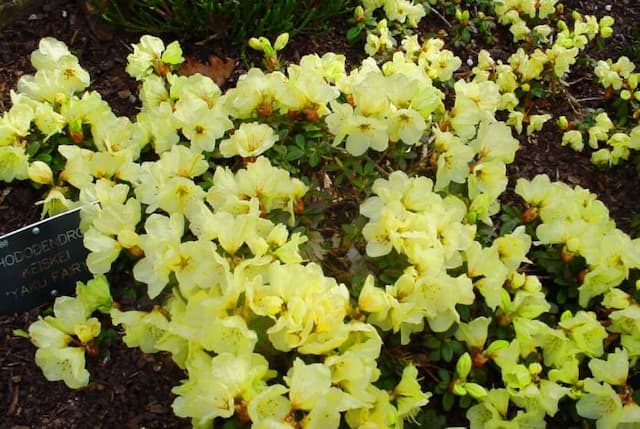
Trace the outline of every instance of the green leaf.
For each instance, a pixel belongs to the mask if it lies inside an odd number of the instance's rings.
[[[349,42],[352,42],[356,40],[360,34],[363,28],[363,24],[359,24],[355,26],[350,28],[347,32],[346,37]]]
[[[471,38],[470,30],[469,27],[464,27],[462,30],[461,35],[461,39],[465,42],[469,42]]]
[[[243,425],[234,419],[227,419],[224,423],[222,427],[222,429],[239,429],[243,427]]]
[[[622,127],[626,125],[628,119],[629,113],[629,103],[626,101],[619,98],[613,102],[613,105],[616,109],[616,124],[618,127]]]
[[[482,386],[476,383],[465,383],[465,388],[469,395],[476,399],[481,399],[487,396],[487,390]]]
[[[453,394],[451,392],[447,392],[443,395],[442,400],[442,406],[445,411],[449,411],[452,409],[455,402],[455,398]]]
[[[453,385],[452,389],[452,393],[457,396],[466,396],[467,392],[465,388],[465,384],[458,381],[456,381]]]
[[[430,353],[429,358],[432,361],[436,362],[441,360],[441,350],[439,349],[437,349]]]
[[[40,149],[41,145],[39,141],[35,141],[30,143],[29,143],[26,148],[26,152],[29,157],[33,157]]]
[[[363,170],[363,174],[369,175],[375,172],[375,167],[373,163],[371,162],[367,162],[364,166]]]
[[[453,358],[454,351],[452,346],[451,343],[445,343],[441,349],[442,357],[445,362],[451,362]]]
[[[459,406],[464,409],[469,408],[473,403],[473,399],[470,395],[466,395],[459,398]]]
[[[51,164],[52,158],[52,156],[48,153],[41,153],[43,154],[39,154],[35,159],[46,163],[47,164]]]
[[[440,346],[441,342],[437,337],[433,336],[428,336],[424,341],[424,345],[429,348],[432,349],[438,348]]]
[[[442,381],[440,382],[444,382],[448,384],[450,380],[450,372],[444,369],[439,369],[438,372],[438,378]]]
[[[274,151],[279,155],[284,157],[287,151],[287,150],[286,146],[280,145],[274,145],[270,150]]]
[[[12,331],[12,335],[17,337],[21,337],[29,339],[30,337],[29,333],[23,329],[15,329]]]
[[[458,378],[462,379],[466,379],[471,369],[472,365],[471,357],[469,353],[465,352],[458,360],[456,366],[456,371]]]
[[[560,289],[557,294],[556,296],[556,300],[557,304],[563,305],[564,304],[567,302],[567,295],[565,289]]]
[[[471,319],[470,306],[464,305],[459,305],[455,307],[459,314],[461,319],[466,321],[467,320]]]
[[[542,86],[542,85],[539,84],[535,85],[531,88],[531,95],[537,98],[543,98],[547,97],[548,93],[546,89]]]
[[[288,148],[286,158],[289,161],[296,160],[301,158],[305,155],[303,150],[296,146],[292,146]]]
[[[310,167],[316,167],[319,163],[321,158],[319,153],[317,152],[313,152],[309,157],[308,162]]]

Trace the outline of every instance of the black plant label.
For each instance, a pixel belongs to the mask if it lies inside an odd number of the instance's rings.
[[[86,266],[87,249],[83,246],[83,236],[80,230],[80,208],[45,219],[0,237],[0,314],[11,314],[25,311],[42,304],[53,301],[56,296],[72,293],[77,281],[88,281],[92,276]]]

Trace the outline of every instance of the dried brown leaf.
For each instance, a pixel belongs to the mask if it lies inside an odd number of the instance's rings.
[[[178,74],[185,76],[190,76],[199,73],[212,79],[218,86],[222,86],[229,78],[235,69],[235,62],[232,58],[226,57],[224,60],[213,54],[210,54],[207,62],[203,62],[191,56],[186,56],[185,61],[178,70]]]

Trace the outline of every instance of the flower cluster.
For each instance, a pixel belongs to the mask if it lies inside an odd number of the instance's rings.
[[[608,167],[616,165],[629,158],[631,151],[640,149],[640,125],[637,125],[628,132],[624,132],[615,125],[606,112],[600,112],[595,116],[593,124],[586,129],[586,134],[577,129],[570,129],[564,132],[562,139],[562,145],[567,145],[576,151],[583,151],[585,144],[585,139],[589,147],[594,150],[591,155],[591,159],[592,163],[604,167]],[[570,128],[570,125],[565,117],[561,117],[557,120],[561,127],[565,129]]]
[[[607,37],[611,34],[600,30],[605,27],[609,28],[613,22],[610,17],[604,17],[600,21],[594,16],[584,16],[576,12],[572,16],[574,21],[572,30],[565,21],[558,21],[559,30],[555,32],[546,24],[537,26],[533,32],[538,43],[532,48],[519,47],[508,59],[506,63],[501,60],[494,60],[488,51],[483,50],[479,52],[477,64],[473,69],[474,82],[488,81],[497,83],[500,95],[498,109],[508,111],[508,124],[521,134],[526,123],[526,134],[529,135],[541,129],[545,122],[551,119],[551,115],[546,113],[531,113],[523,109],[522,99],[529,97],[532,91],[543,83],[549,84],[545,91],[557,92],[564,85],[563,80],[577,60],[579,54],[595,36]],[[540,13],[545,16],[553,12],[555,2],[526,2],[503,2],[496,6],[496,14],[512,24],[512,29],[521,28],[523,32],[519,39],[532,32],[520,18],[521,13],[533,17]]]
[[[408,0],[363,0],[363,5],[364,13],[371,15],[378,9],[382,8],[388,20],[404,24],[409,27],[416,27],[426,13],[423,6]]]
[[[408,145],[419,145],[424,143],[423,136],[430,126],[440,118],[444,112],[443,93],[433,85],[433,80],[445,81],[451,79],[453,72],[460,66],[461,60],[445,49],[440,39],[429,39],[421,45],[416,36],[403,40],[402,50],[394,54],[392,59],[378,66],[373,58],[366,59],[359,68],[337,80],[336,85],[346,102],[335,100],[330,103],[331,113],[325,118],[329,131],[335,135],[334,146],[344,141],[346,149],[353,156],[361,155],[369,149],[380,151],[386,150],[390,142],[395,143],[400,141]]]
[[[56,183],[75,189],[75,194],[62,195],[69,204],[83,204],[81,226],[89,253],[87,265],[97,278],[77,288],[76,297],[58,297],[53,315],[37,321],[30,328],[31,339],[37,348],[36,362],[49,380],[63,380],[73,389],[87,385],[90,376],[84,367],[86,353],[102,330],[99,320],[91,315],[97,310],[110,315],[113,323],[124,328],[124,343],[148,353],[167,351],[189,377],[173,390],[178,396],[173,404],[176,415],[191,418],[195,427],[210,427],[215,419],[235,416],[253,422],[255,427],[339,427],[343,419],[355,428],[367,424],[398,428],[428,402],[429,394],[422,392],[416,368],[408,364],[391,392],[375,386],[381,374],[377,362],[383,342],[374,327],[355,318],[348,287],[325,275],[318,264],[304,262],[298,249],[308,238],[291,230],[308,186],[262,156],[279,138],[272,127],[255,119],[270,117],[274,113],[291,115],[295,110],[313,121],[329,113],[328,103],[338,97],[337,80],[343,78],[345,87],[356,86],[356,75],[349,81],[344,71],[344,58],[310,56],[288,69],[288,77],[278,71],[266,75],[255,69],[224,95],[211,80],[200,75],[181,77],[171,71],[182,60],[177,43],[166,47],[157,39],[145,36],[130,55],[128,70],[141,84],[142,108],[135,121],[115,117],[95,93],[71,94],[53,103],[35,100],[35,93],[15,95],[23,107],[38,103],[58,108],[65,124],[53,132],[68,135],[73,144],[57,145],[63,163],[56,176],[36,162],[29,170],[54,192]],[[147,295],[158,304],[150,311],[112,309],[108,283],[104,276],[124,253],[136,280],[146,286]],[[226,157],[243,156],[245,167],[234,171],[222,166],[213,168],[209,160],[214,153]],[[289,222],[279,223],[270,219],[276,211],[284,213]],[[289,353],[296,357],[287,362],[274,359]],[[9,115],[20,117],[19,107]],[[270,369],[274,362],[283,373]]]
[[[545,428],[544,415],[554,416],[558,411],[558,404],[564,398],[575,400],[578,415],[597,421],[597,427],[617,427],[623,423],[637,422],[640,409],[633,400],[625,399],[629,393],[627,382],[629,363],[638,351],[631,329],[637,322],[636,301],[618,287],[627,276],[630,270],[639,268],[640,249],[635,241],[614,227],[603,204],[587,191],[578,187],[573,189],[562,183],[552,182],[545,176],[537,176],[531,181],[519,179],[515,191],[527,201],[530,213],[527,220],[538,222],[535,230],[536,246],[547,245],[562,246],[565,260],[580,256],[586,260],[587,272],[579,289],[579,305],[588,309],[594,297],[604,294],[603,305],[609,308],[608,320],[602,319],[592,310],[564,311],[555,326],[537,318],[543,312],[523,313],[509,318],[515,330],[515,339],[510,341],[498,340],[486,346],[488,320],[475,320],[468,324],[461,324],[456,335],[464,340],[472,353],[481,354],[495,363],[501,370],[504,387],[491,389],[466,413],[473,429],[506,423]],[[619,341],[609,345],[606,338],[620,333]],[[507,409],[514,405],[519,408],[515,415]],[[532,362],[530,358],[535,353],[542,353]],[[590,375],[585,377],[584,371],[587,367]]]
[[[45,38],[40,41],[39,49],[32,53],[32,64],[36,70],[36,74],[22,76],[18,83],[19,93],[12,92],[12,107],[0,118],[0,179],[9,182],[13,180],[21,180],[31,177],[38,183],[50,181],[50,176],[46,167],[39,163],[30,168],[29,152],[27,148],[27,139],[34,124],[46,138],[62,131],[66,125],[72,122],[73,113],[66,109],[62,111],[54,109],[55,105],[67,105],[71,103],[76,92],[84,90],[90,84],[90,78],[87,72],[79,66],[78,60],[69,50],[65,44],[52,38]],[[94,118],[100,114],[96,112]]]
[[[540,25],[530,29],[527,24],[527,20],[542,20],[556,13],[557,0],[545,0],[541,1],[525,0],[511,0],[509,1],[498,2],[495,6],[495,11],[499,21],[502,24],[509,25],[513,38],[514,42],[524,39],[532,33],[543,35],[548,35],[551,29],[544,25]]]
[[[568,121],[566,117],[557,118],[559,127],[564,130],[562,141],[562,145],[569,145],[574,151],[582,151],[585,146],[585,137],[589,147],[594,150],[591,155],[592,163],[604,167],[614,166],[629,158],[631,152],[640,149],[640,125],[637,125],[637,114],[634,110],[631,114],[635,127],[625,129],[624,125],[616,125],[606,112],[598,112],[586,128],[586,134]],[[635,66],[627,57],[622,56],[614,64],[612,60],[598,62],[593,70],[603,87],[608,91],[607,95],[616,94],[617,99],[613,102],[625,107],[620,111],[624,114],[615,119],[617,123],[624,123],[627,119],[625,112],[637,106],[636,102],[640,101],[640,91],[636,91],[640,73],[633,73]]]
[[[431,179],[421,177],[409,179],[404,173],[396,171],[390,176],[388,181],[380,179],[374,185],[373,190],[377,195],[366,200],[361,207],[361,212],[371,220],[363,228],[363,235],[367,242],[367,254],[372,257],[384,256],[393,251],[406,255],[409,264],[394,285],[387,285],[384,290],[375,287],[373,278],[368,278],[359,297],[359,308],[370,314],[370,321],[385,330],[400,331],[402,343],[408,343],[410,333],[423,331],[423,319],[427,320],[432,331],[442,333],[461,320],[455,306],[461,304],[471,305],[475,300],[474,288],[481,294],[490,308],[499,310],[502,318],[510,320],[521,315],[536,317],[550,308],[537,277],[522,274],[518,271],[522,262],[530,262],[526,257],[531,245],[531,240],[522,227],[495,240],[490,247],[484,247],[475,240],[476,225],[464,224],[468,209],[461,200],[453,196],[442,197],[433,191]],[[466,274],[454,276],[449,274],[465,264]]]
[[[597,200],[595,195],[579,187],[574,189],[561,182],[551,182],[546,175],[540,175],[529,181],[520,179],[516,186],[516,191],[527,203],[533,212],[542,222],[536,228],[537,243],[545,245],[562,245],[569,256],[579,255],[585,259],[587,271],[579,288],[579,303],[586,308],[592,298],[603,294],[616,287],[628,276],[631,269],[640,267],[640,244],[615,227],[615,223],[610,220],[608,210],[601,201]]]
[[[621,56],[615,63],[611,60],[605,61],[598,61],[594,69],[594,72],[604,88],[611,88],[616,91],[619,91],[622,99],[626,100],[634,98],[640,102],[640,91],[636,91],[640,77],[640,73],[634,73],[635,65],[625,56]]]
[[[35,357],[35,362],[42,370],[47,379],[53,381],[62,380],[69,388],[78,388],[88,385],[90,374],[85,368],[85,353],[93,350],[93,341],[100,334],[101,325],[98,319],[91,315],[97,310],[103,313],[108,313],[111,308],[112,302],[108,283],[103,276],[97,276],[85,284],[78,282],[76,288],[76,297],[63,296],[56,299],[53,309],[54,315],[41,318],[29,326],[29,334],[32,342],[38,348]]]
[[[361,205],[361,213],[370,219],[362,233],[367,242],[367,255],[374,257],[387,255],[393,250],[398,253],[407,255],[410,265],[396,282],[383,290],[375,287],[373,278],[369,277],[362,290],[358,303],[360,309],[370,314],[369,321],[383,329],[401,333],[402,344],[408,344],[410,333],[422,331],[425,317],[433,331],[444,332],[454,323],[460,320],[455,308],[456,304],[471,304],[474,298],[471,281],[464,276],[451,277],[446,269],[461,266],[463,252],[474,238],[475,226],[461,223],[467,211],[464,202],[453,196],[443,198],[432,190],[433,184],[429,178],[408,178],[403,172],[395,171],[388,180],[378,179],[373,186],[375,196],[368,199]]]

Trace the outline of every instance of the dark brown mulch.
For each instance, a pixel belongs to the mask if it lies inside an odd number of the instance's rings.
[[[129,350],[120,343],[113,345],[109,359],[89,359],[88,367],[93,377],[89,387],[76,391],[68,389],[60,382],[47,382],[33,362],[34,347],[26,339],[12,335],[14,329],[26,329],[44,309],[40,308],[26,313],[0,317],[0,428],[175,428],[190,427],[189,421],[174,416],[170,407],[173,397],[170,391],[184,375],[163,355],[145,355],[136,350]],[[99,40],[88,28],[85,18],[76,1],[54,0],[45,2],[43,8],[28,18],[14,23],[0,32],[0,112],[10,107],[9,92],[22,74],[32,72],[28,56],[36,48],[41,37],[53,36],[67,43],[91,74],[93,81],[92,88],[100,92],[117,114],[134,115],[136,108],[129,95],[136,92],[136,83],[124,73],[129,46],[137,37],[119,32],[109,41]],[[632,216],[640,212],[640,201],[636,193],[640,186],[634,163],[629,163],[605,172],[591,165],[586,156],[558,146],[558,137],[552,127],[547,127],[533,138],[523,138],[523,145],[514,164],[509,167],[510,177],[531,177],[539,173],[546,173],[552,178],[588,188],[597,194],[606,203],[619,226],[631,233]],[[16,184],[0,184],[0,235],[39,219],[39,208],[32,204],[39,199],[39,193],[26,185]],[[323,35],[294,40],[283,54],[293,62],[308,52],[342,52],[355,59],[360,51],[344,42],[344,28],[333,28]],[[632,24],[640,21],[640,16],[634,0],[608,1],[612,6],[611,14],[617,18],[616,36],[607,43],[607,51],[592,50],[590,54],[599,58],[619,55],[630,42]],[[569,88],[577,96],[584,96],[585,91],[593,100],[583,107],[606,107],[599,88],[587,85]],[[601,2],[565,1],[567,8],[600,15],[603,11],[595,9]],[[239,58],[238,49],[214,45],[211,50],[218,55]],[[568,113],[568,103],[559,97],[548,109],[554,112]],[[432,18],[429,23],[430,31],[436,32],[441,23]],[[239,75],[247,66],[238,62],[235,76]],[[205,48],[199,47],[192,53],[206,56]],[[254,54],[249,61],[259,61]]]
[[[183,376],[167,355],[145,355],[137,349],[128,349],[120,344],[111,348],[110,358],[88,360],[87,368],[91,374],[91,383],[85,388],[78,390],[70,390],[61,382],[47,382],[33,361],[34,348],[29,341],[11,334],[16,327],[27,327],[39,314],[38,309],[15,317],[0,317],[0,334],[5,340],[0,347],[0,406],[2,410],[0,427],[17,429],[28,428],[105,428],[191,428],[188,421],[174,416],[170,406],[173,399],[170,390]]]

